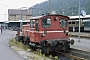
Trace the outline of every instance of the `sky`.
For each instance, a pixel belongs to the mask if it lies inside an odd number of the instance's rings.
[[[8,21],[8,9],[20,9],[22,7],[27,7],[28,8],[38,3],[41,3],[47,0],[0,0],[0,21]]]

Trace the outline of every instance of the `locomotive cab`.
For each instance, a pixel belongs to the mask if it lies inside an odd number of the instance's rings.
[[[68,21],[69,17],[61,15],[45,15],[47,16],[43,16],[36,18],[31,18],[30,21],[30,44],[29,42],[30,46],[36,47],[40,47],[42,49],[42,53],[49,54],[50,52],[59,51],[68,52],[70,49],[70,40],[68,34]],[[71,40],[72,44],[74,43],[73,39],[72,42]]]

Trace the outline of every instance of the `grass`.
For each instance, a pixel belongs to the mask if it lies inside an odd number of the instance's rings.
[[[21,42],[17,42],[13,37],[10,41],[9,39],[9,46],[11,47],[12,46],[16,46],[27,51],[29,48],[30,50],[30,47],[26,45],[25,45]]]
[[[13,39],[9,40],[9,45],[10,47],[15,46],[19,48],[28,52],[32,50],[32,53],[36,54],[36,57],[38,55],[44,59],[45,60],[47,60],[45,54],[42,54],[41,50],[33,51],[32,48],[31,50],[29,46],[25,45],[21,42],[18,42],[14,39],[16,38],[11,38]],[[48,56],[48,58],[52,59],[52,55],[51,54],[49,58]],[[57,58],[56,57],[56,59],[57,59]]]

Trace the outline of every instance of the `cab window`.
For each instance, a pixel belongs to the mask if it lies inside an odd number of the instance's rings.
[[[30,28],[34,28],[35,20],[30,20]]]
[[[45,28],[50,28],[51,26],[51,18],[42,18],[42,27]]]
[[[65,19],[67,18],[60,18],[60,27],[62,28],[66,28],[68,24],[67,20]]]

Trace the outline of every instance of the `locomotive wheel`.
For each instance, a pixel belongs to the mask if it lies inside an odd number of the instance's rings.
[[[42,54],[49,54],[50,48],[50,47],[45,44],[48,42],[44,41],[41,41],[41,46]]]
[[[18,36],[21,38],[17,41],[19,42],[22,42],[23,43],[24,36]]]
[[[64,48],[64,52],[69,52],[70,50],[70,45],[69,44],[65,44]]]
[[[49,54],[50,53],[49,50],[50,47],[44,46],[45,47],[41,47],[42,53],[43,54]]]
[[[24,39],[23,43],[25,44],[29,44],[29,37],[24,37]]]

